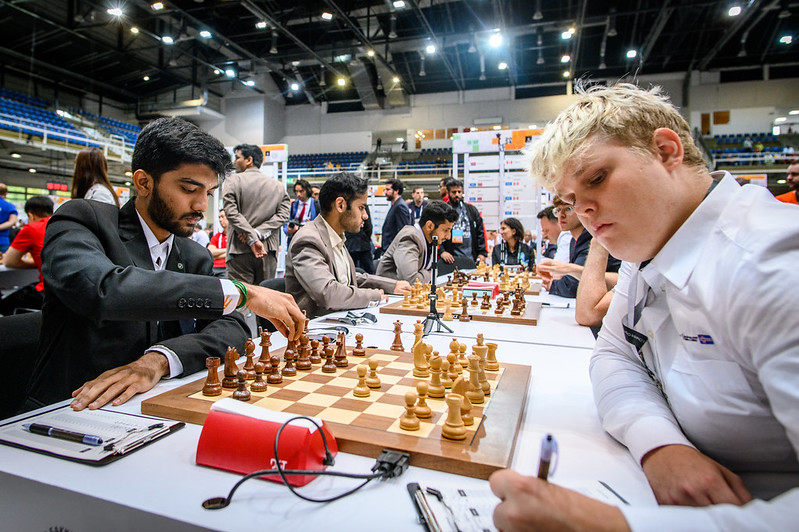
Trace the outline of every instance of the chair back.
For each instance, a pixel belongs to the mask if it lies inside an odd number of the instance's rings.
[[[0,360],[6,375],[5,383],[0,389],[0,420],[16,414],[24,402],[24,395],[38,357],[38,349],[42,318],[42,313],[37,311],[0,317]]]

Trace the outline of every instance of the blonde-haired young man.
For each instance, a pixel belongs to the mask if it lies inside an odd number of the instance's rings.
[[[647,90],[624,84],[587,91],[555,120],[529,149],[532,174],[574,208],[583,224],[613,256],[634,263],[630,281],[618,284],[594,351],[590,369],[596,404],[604,428],[627,447],[642,467],[659,504],[676,506],[615,508],[554,485],[506,470],[492,476],[491,487],[502,500],[493,517],[500,530],[571,528],[575,530],[790,530],[799,522],[799,416],[799,327],[786,326],[785,314],[799,299],[799,211],[779,202],[761,186],[739,186],[727,172],[709,173],[691,137],[689,126],[658,88]]]

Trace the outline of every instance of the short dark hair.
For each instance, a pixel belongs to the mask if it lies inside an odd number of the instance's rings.
[[[463,182],[457,179],[453,178],[449,178],[446,182],[446,187],[449,193],[450,188],[457,187],[463,188]]]
[[[524,229],[523,225],[519,219],[511,217],[509,217],[500,222],[507,226],[512,230],[517,241],[522,241],[524,236]]]
[[[45,217],[53,215],[54,203],[48,196],[38,195],[40,196],[34,196],[28,199],[25,204],[24,208],[24,212],[32,214],[38,217]]]
[[[387,180],[384,184],[387,185],[391,185],[392,189],[398,192],[399,195],[401,196],[404,190],[404,185],[402,181],[397,178]]]
[[[195,125],[179,118],[165,117],[152,121],[141,130],[133,152],[131,165],[133,172],[140,169],[150,174],[156,182],[163,173],[171,171],[184,164],[200,164],[208,166],[221,178],[233,169],[229,154],[220,141]]]
[[[296,186],[299,185],[304,189],[309,198],[311,197],[313,192],[310,183],[306,180],[301,178],[296,180],[293,186],[294,189],[296,189]]]
[[[440,200],[433,200],[423,209],[419,221],[419,225],[422,226],[428,221],[432,221],[434,224],[434,228],[446,221],[452,222],[452,223],[456,222],[459,216],[457,211],[447,203]]]
[[[349,209],[353,198],[367,193],[368,187],[368,181],[364,180],[349,172],[339,172],[330,177],[322,186],[319,195],[320,208],[323,213],[327,213],[331,211],[335,202],[338,197],[344,198]]]
[[[417,186],[413,187],[412,192],[416,192],[417,190],[422,189],[422,191],[424,191],[424,187],[420,185],[421,186]]]
[[[538,212],[537,217],[538,219],[542,219],[546,217],[548,219],[553,222],[557,221],[557,217],[554,212],[555,206],[551,205]]]
[[[263,152],[260,147],[255,145],[249,144],[240,144],[235,146],[233,151],[235,152],[240,150],[244,159],[252,157],[255,168],[260,168],[263,161]]]

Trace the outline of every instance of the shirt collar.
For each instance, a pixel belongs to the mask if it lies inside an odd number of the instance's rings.
[[[326,219],[322,216],[322,220],[328,232],[330,238],[331,244],[334,248],[337,247],[342,246],[345,240],[345,236],[337,234],[333,229]]]
[[[159,242],[157,238],[137,210],[136,213],[141,225],[154,266],[156,266],[156,260],[160,255],[163,259],[164,266],[167,258],[168,258],[174,239],[174,234],[170,233],[167,239],[163,242]]]
[[[662,276],[678,289],[682,289],[686,285],[704,250],[704,245],[724,209],[740,186],[735,181],[734,177],[727,172],[712,172],[711,177],[719,182],[712,192],[707,196],[667,242],[641,274],[650,286],[658,286],[657,277]]]

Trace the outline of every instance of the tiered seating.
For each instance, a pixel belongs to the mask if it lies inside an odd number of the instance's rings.
[[[750,134],[730,134],[716,135],[711,138],[706,138],[710,153],[718,164],[726,166],[755,165],[768,165],[782,162],[786,157],[793,158],[793,153],[788,154],[779,136],[766,133],[752,133]],[[752,142],[752,148],[744,147],[744,143],[747,138]],[[760,143],[762,150],[755,149]]]
[[[72,108],[70,112],[84,116],[96,122],[99,128],[104,130],[110,134],[122,137],[131,145],[135,145],[138,135],[141,130],[141,127],[121,121],[115,120],[79,109]]]
[[[339,170],[345,170],[354,171],[359,167],[368,154],[365,150],[360,152],[323,153],[321,154],[306,154],[290,155],[288,161],[288,167],[289,171],[310,170],[322,170],[332,168]]]
[[[0,117],[4,119],[6,123],[0,123],[1,128],[16,132],[21,132],[36,137],[43,137],[42,129],[47,130],[48,139],[66,142],[79,145],[97,145],[88,138],[84,132],[80,131],[56,113],[38,105],[27,103],[0,95]],[[45,102],[41,99],[26,97],[27,101],[38,103]],[[19,94],[2,88],[4,94]]]
[[[29,96],[19,92],[4,88],[0,88],[0,97],[5,98],[30,105],[43,108],[47,106],[48,103],[46,99]]]

